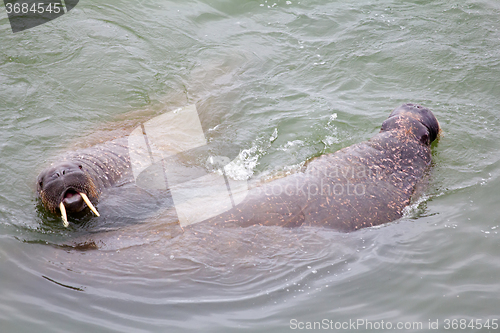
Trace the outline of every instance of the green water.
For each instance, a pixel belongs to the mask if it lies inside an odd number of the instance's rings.
[[[229,332],[237,330],[284,332],[293,330],[293,323],[329,320],[341,323],[362,319],[376,323],[422,323],[422,329],[405,329],[400,331],[429,331],[429,322],[439,321],[439,331],[445,330],[446,319],[500,321],[499,249],[500,123],[500,5],[495,1],[243,1],[153,1],[82,1],[69,13],[48,23],[13,35],[4,9],[0,10],[0,321],[3,332],[165,332],[178,331]],[[279,172],[312,158],[367,139],[376,133],[391,110],[404,102],[416,102],[432,109],[444,130],[440,142],[432,146],[434,165],[429,187],[422,201],[402,219],[382,227],[345,234],[319,229],[249,228],[241,231],[207,230],[201,226],[173,235],[165,217],[158,216],[125,228],[90,236],[103,244],[100,250],[77,250],[59,246],[91,232],[77,228],[63,229],[58,219],[37,211],[34,188],[36,175],[54,157],[108,124],[143,113],[152,115],[196,102],[214,154],[224,155],[230,145],[249,150],[258,163],[253,169],[254,174]]]

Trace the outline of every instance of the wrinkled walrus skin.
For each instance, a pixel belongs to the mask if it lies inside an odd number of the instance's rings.
[[[430,145],[437,137],[440,131],[439,123],[430,110],[416,104],[404,104],[394,110],[382,124],[381,131],[369,140],[311,160],[301,171],[269,182],[250,190],[243,202],[204,222],[216,225],[276,225],[289,227],[306,226],[323,226],[346,232],[390,222],[402,217],[404,207],[408,206],[418,184],[429,170],[431,163]],[[118,140],[73,153],[41,173],[38,177],[38,194],[47,209],[57,214],[62,204],[69,215],[83,210],[87,206],[80,194],[85,193],[93,204],[97,204],[101,190],[132,179],[126,141]]]

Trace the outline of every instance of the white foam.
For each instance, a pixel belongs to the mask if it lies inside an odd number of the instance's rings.
[[[403,217],[406,218],[410,217],[414,217],[418,214],[419,208],[421,204],[429,199],[429,196],[425,195],[421,195],[415,202],[410,205],[405,207],[403,210]]]

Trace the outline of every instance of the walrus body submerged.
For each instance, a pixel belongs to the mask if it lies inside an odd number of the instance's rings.
[[[291,227],[306,225],[324,226],[347,232],[396,220],[402,216],[404,207],[408,205],[419,183],[429,169],[431,162],[430,144],[436,139],[440,130],[438,122],[430,110],[419,105],[405,104],[394,110],[382,125],[381,131],[369,140],[311,160],[302,171],[264,184],[250,190],[242,202],[220,214],[203,222],[218,225],[277,225]],[[61,214],[66,226],[67,222],[66,214],[73,215],[84,210],[88,207],[98,215],[96,207],[102,189],[133,180],[126,140],[117,140],[108,143],[72,153],[42,172],[38,177],[37,192],[44,206],[54,214]]]

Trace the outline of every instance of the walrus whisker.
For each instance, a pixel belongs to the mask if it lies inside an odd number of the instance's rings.
[[[89,199],[85,193],[79,192],[79,193],[87,205],[92,211],[95,215],[99,217],[100,215]]]
[[[69,223],[67,219],[66,210],[64,205],[62,201],[59,206],[61,213],[61,215],[63,222],[64,227],[68,227],[69,225]]]

